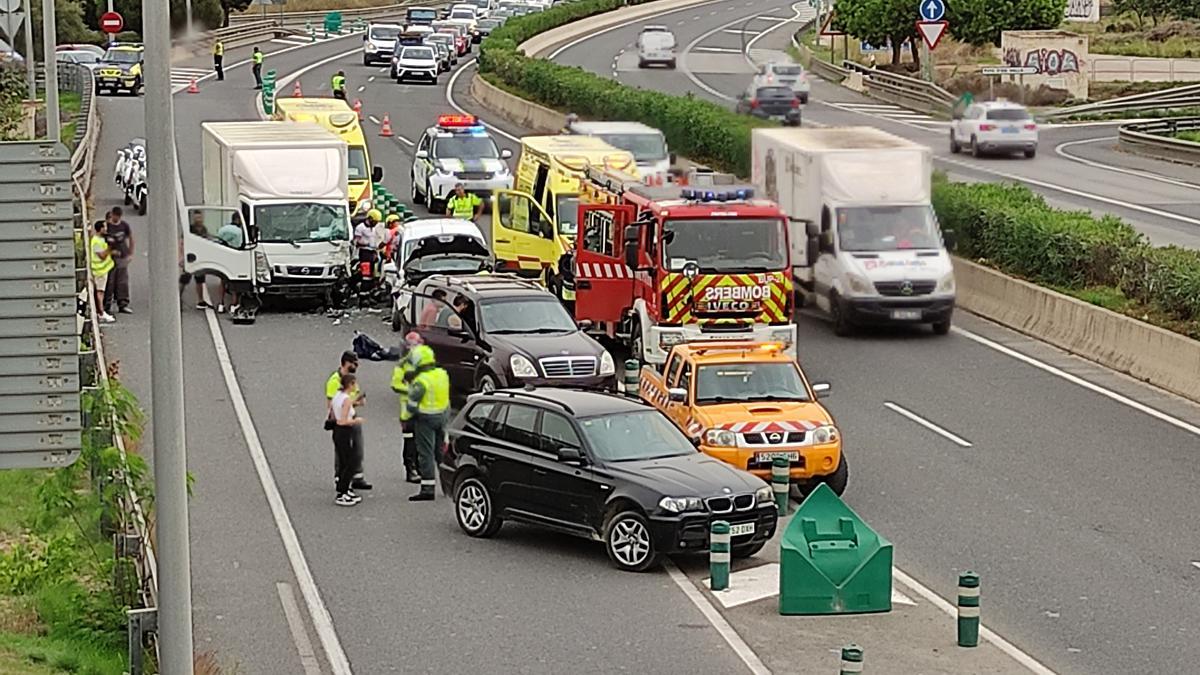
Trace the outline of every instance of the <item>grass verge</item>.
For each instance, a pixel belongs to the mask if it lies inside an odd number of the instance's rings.
[[[59,96],[60,107],[61,137],[66,144],[73,150],[75,146],[75,136],[78,124],[76,118],[82,108],[82,97],[78,93],[71,91],[60,91]]]
[[[1175,136],[1179,139],[1196,143],[1200,143],[1200,131],[1187,131],[1185,132],[1180,132]]]

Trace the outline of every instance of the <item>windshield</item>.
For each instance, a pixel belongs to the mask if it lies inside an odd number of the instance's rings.
[[[134,51],[122,50],[109,50],[105,55],[104,60],[111,63],[130,64],[138,63],[141,59],[140,53]]]
[[[401,32],[401,27],[383,26],[372,27],[370,33],[370,38],[373,40],[395,40]]]
[[[453,44],[454,40],[453,36],[445,33],[436,33],[426,38],[428,41],[438,43],[444,46],[448,46]]]
[[[349,180],[353,181],[364,180],[369,180],[370,176],[370,171],[365,148],[361,146],[350,146],[348,149],[348,170]]]
[[[646,410],[637,412],[579,419],[579,425],[595,457],[605,462],[620,462],[658,459],[696,454],[696,450],[677,428],[656,411]]]
[[[92,52],[80,51],[73,51],[71,52],[59,52],[58,56],[58,60],[62,60],[77,63],[95,63],[99,61],[99,56]]]
[[[569,195],[565,196],[557,196],[555,200],[558,225],[558,230],[560,234],[568,236],[576,236],[578,229],[578,218],[579,198],[575,195]]]
[[[599,137],[607,143],[619,149],[631,152],[638,163],[655,162],[667,158],[666,141],[660,133],[635,133],[633,134],[599,134]]]
[[[574,321],[558,300],[552,297],[541,299],[524,296],[517,298],[482,302],[480,306],[483,329],[490,333],[499,334],[574,332],[578,330]]]
[[[1006,108],[1004,109],[997,109],[988,111],[986,116],[989,120],[1012,121],[1021,121],[1030,119],[1030,115],[1027,110],[1018,108]]]
[[[495,143],[489,136],[468,136],[462,135],[434,139],[432,155],[436,158],[474,159],[499,158],[499,152]]]
[[[254,221],[259,228],[260,240],[264,242],[285,243],[340,241],[348,240],[349,236],[345,206],[341,205],[305,203],[280,204],[255,206]]]
[[[434,57],[432,49],[427,47],[421,48],[405,48],[401,54],[401,59],[422,60],[433,60]]]
[[[941,249],[940,233],[931,207],[927,205],[910,205],[906,206],[861,207],[846,207],[837,209],[837,223],[841,250],[848,251],[874,252],[911,249]]]
[[[479,23],[479,28],[490,30],[495,28],[500,25],[501,21],[494,19],[485,19]]]
[[[695,262],[703,273],[764,272],[784,269],[787,265],[787,246],[783,225],[779,220],[763,219],[729,219],[668,220],[665,225],[664,259],[669,270],[679,272],[687,262]]]
[[[486,261],[483,257],[466,254],[446,254],[418,259],[411,262],[404,268],[410,272],[457,274],[473,274],[479,272],[483,267]]]
[[[424,22],[429,22],[437,19],[437,11],[433,9],[409,9],[406,15],[407,20],[411,22],[423,21]]]
[[[698,367],[695,394],[697,403],[712,403],[784,400],[789,401],[805,401],[809,399],[797,368],[791,363],[754,363],[750,362],[703,366]]]
[[[456,10],[450,15],[450,19],[455,20],[474,20],[475,15],[473,10],[461,9],[463,10]]]

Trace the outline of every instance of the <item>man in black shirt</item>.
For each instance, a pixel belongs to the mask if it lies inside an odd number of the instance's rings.
[[[123,218],[123,210],[118,206],[111,209],[107,216],[107,225],[106,238],[113,253],[115,266],[109,275],[104,301],[105,311],[111,314],[115,303],[118,313],[133,314],[132,310],[129,306],[129,267],[133,260],[134,250],[134,239],[131,227]]]

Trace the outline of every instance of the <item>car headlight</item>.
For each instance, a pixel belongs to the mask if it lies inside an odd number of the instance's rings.
[[[255,278],[258,283],[269,284],[272,279],[272,273],[265,254],[261,250],[256,250],[254,254]]]
[[[732,447],[736,447],[737,443],[737,437],[735,433],[731,431],[718,429],[711,429],[704,432],[704,443],[711,446]]]
[[[704,510],[703,501],[697,497],[663,497],[659,503],[659,507],[663,510],[672,513],[680,513],[688,511],[700,511]]]
[[[365,46],[365,51],[370,53],[374,53],[378,51],[378,49],[376,45],[368,41]]]
[[[535,366],[529,359],[522,355],[518,354],[513,354],[510,358],[509,364],[514,376],[521,378],[530,378],[537,377],[538,373]]]
[[[951,272],[946,274],[943,278],[939,280],[936,291],[938,293],[954,293],[956,289],[953,272]]]
[[[772,486],[766,485],[759,488],[755,493],[757,504],[774,503],[774,495]]]
[[[660,346],[664,348],[679,344],[684,341],[684,337],[682,333],[674,332],[660,332],[659,342]]]
[[[875,289],[871,281],[865,277],[856,274],[850,273],[847,277],[848,286],[851,291],[858,294],[875,294]]]
[[[615,363],[613,358],[609,352],[605,351],[604,352],[600,360],[600,376],[615,375]]]
[[[829,425],[825,425],[817,428],[811,432],[814,444],[826,444],[838,441],[838,431],[836,427]]]

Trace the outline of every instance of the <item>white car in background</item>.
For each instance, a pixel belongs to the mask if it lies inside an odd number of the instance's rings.
[[[425,45],[418,46],[403,46],[392,59],[391,76],[398,83],[402,82],[407,79],[420,79],[436,85],[438,81],[439,68],[437,55],[434,47]]]
[[[670,69],[674,69],[676,65],[676,37],[665,25],[646,25],[639,34],[636,43],[639,69],[655,64],[664,65]]]
[[[811,84],[804,69],[800,64],[770,62],[760,65],[754,77],[754,85],[759,87],[774,86],[785,86],[790,88],[797,96],[802,104],[807,104],[811,88]]]
[[[1001,99],[996,101],[973,103],[961,114],[956,113],[950,127],[950,151],[958,154],[964,147],[975,157],[988,153],[1002,154],[1023,153],[1025,157],[1031,159],[1036,156],[1038,141],[1038,126],[1029,111],[1022,105]]]
[[[55,58],[57,63],[72,63],[81,65],[93,71],[98,65],[100,60],[100,56],[90,50],[60,50],[55,52]]]
[[[396,46],[398,36],[404,31],[404,27],[399,24],[371,23],[364,37],[363,54],[363,65],[368,66],[378,62],[386,63],[390,62]]]

